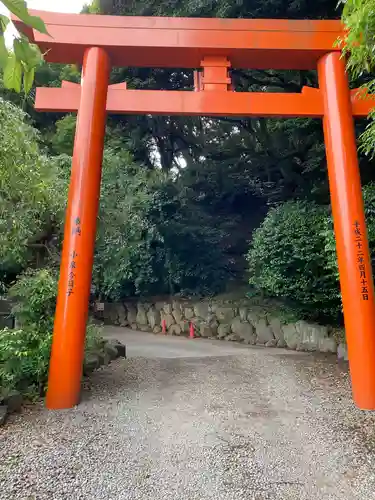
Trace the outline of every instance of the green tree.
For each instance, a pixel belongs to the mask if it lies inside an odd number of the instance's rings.
[[[169,293],[209,293],[222,289],[229,274],[223,246],[224,231],[222,227],[215,227],[215,220],[203,211],[199,205],[176,186],[175,182],[160,170],[151,170],[135,164],[129,153],[107,146],[104,154],[102,189],[94,268],[94,280],[97,290],[114,301],[127,296]]]

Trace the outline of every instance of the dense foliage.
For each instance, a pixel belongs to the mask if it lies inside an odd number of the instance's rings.
[[[30,397],[38,396],[44,392],[47,378],[49,358],[51,347],[51,336],[49,332],[42,332],[29,329],[17,329],[13,330],[5,329],[0,332],[0,395],[6,395],[9,391],[18,390]]]
[[[94,281],[102,294],[113,299],[117,299],[138,294],[144,295],[166,293],[207,293],[221,288],[227,274],[220,244],[222,237],[221,228],[214,228],[214,221],[185,195],[179,191],[175,185],[163,172],[147,170],[136,165],[129,154],[107,147],[103,165],[103,182],[94,274]]]
[[[289,201],[271,209],[260,226],[254,233],[247,257],[249,265],[249,280],[254,287],[272,297],[276,297],[293,302],[306,316],[322,320],[341,321],[341,299],[339,287],[339,279],[332,219],[329,208],[304,201]],[[373,262],[375,258],[375,184],[368,184],[363,191],[369,241]]]
[[[226,281],[236,275],[231,254],[232,244],[229,238],[234,222],[224,215],[218,221],[214,218],[219,208],[218,204],[224,205],[223,200],[214,200],[220,173],[211,169],[210,180],[204,184],[206,193],[202,193],[201,179],[184,172],[185,182],[157,168],[151,169],[136,162],[126,147],[126,139],[120,135],[122,131],[109,125],[107,129],[107,136],[104,157],[100,208],[93,280],[98,294],[113,300],[128,296],[167,293],[185,293],[194,294],[211,293],[225,288]],[[55,153],[72,153],[75,124],[75,117],[69,115],[56,123],[56,131],[51,140],[51,150]],[[69,171],[69,156],[59,155],[54,159],[61,167],[60,178]],[[230,205],[231,201],[226,195],[226,204]],[[209,211],[206,198],[210,196]],[[235,198],[242,196],[240,191]],[[232,193],[234,189],[226,187]]]
[[[41,153],[38,143],[39,135],[37,131],[25,122],[25,115],[19,108],[0,98],[0,219],[0,281],[6,280],[7,274],[11,276],[25,268],[30,261],[36,261],[49,251],[50,242],[55,238],[62,220],[65,196],[65,185],[62,181],[56,160],[52,160]]]
[[[375,28],[375,0],[346,0],[343,2],[343,20],[347,28],[347,33],[343,45],[344,54],[348,57],[348,68],[354,78],[359,79],[363,84],[363,88],[370,93],[375,93],[375,40],[374,36]],[[372,157],[375,152],[375,110],[370,115],[371,120],[362,136],[362,150],[368,155]]]
[[[270,210],[262,224],[254,233],[250,250],[248,254],[250,284],[272,296],[291,300],[304,308],[309,315],[324,316],[336,316],[340,308],[340,297],[337,278],[335,272],[327,269],[327,258],[325,248],[325,222],[328,215],[328,210],[311,202],[291,201],[283,204]]]

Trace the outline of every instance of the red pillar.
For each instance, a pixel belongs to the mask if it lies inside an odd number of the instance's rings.
[[[102,48],[90,48],[86,50],[83,67],[81,98],[78,116],[64,234],[64,238],[54,330],[46,404],[49,409],[57,409],[70,408],[79,402],[86,328],[96,229],[96,224],[100,190],[101,172],[106,116],[106,105],[110,65],[108,56]]]
[[[347,342],[354,401],[360,409],[375,409],[375,305],[372,272],[366,228],[355,134],[351,108],[348,81],[345,69],[345,62],[338,52],[326,54],[318,63],[319,82],[324,101],[324,130],[333,216]]]

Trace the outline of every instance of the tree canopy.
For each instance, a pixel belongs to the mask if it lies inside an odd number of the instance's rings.
[[[167,16],[206,17],[239,18],[288,18],[292,19],[309,18],[338,18],[341,14],[336,10],[337,2],[321,0],[312,3],[305,0],[238,0],[234,2],[229,0],[213,0],[209,1],[203,0],[148,0],[141,2],[134,0],[100,0],[93,5],[99,6],[102,12],[119,15]]]

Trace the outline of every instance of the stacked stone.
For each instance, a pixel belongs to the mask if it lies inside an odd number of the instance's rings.
[[[302,351],[337,352],[337,343],[329,334],[328,327],[304,321],[285,324],[278,317],[270,316],[259,308],[239,306],[211,301],[204,301],[194,302],[182,300],[170,300],[172,301],[138,302],[128,302],[121,304],[105,304],[103,318],[106,322],[146,332],[160,333],[164,322],[166,327],[166,333],[172,335],[188,335],[190,323],[193,324],[195,336],[200,337],[241,342],[252,345],[286,348]]]

